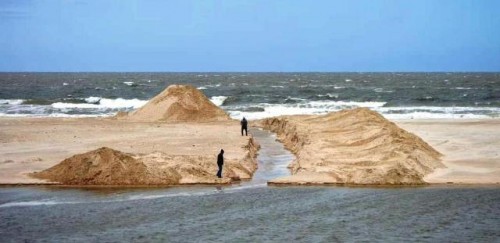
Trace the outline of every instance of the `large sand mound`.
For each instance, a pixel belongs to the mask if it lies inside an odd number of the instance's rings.
[[[212,156],[172,155],[158,152],[136,155],[125,153],[105,147],[73,156],[52,167],[40,172],[31,174],[32,177],[68,185],[166,185],[189,184],[222,184],[229,183],[233,180],[250,179],[257,168],[257,164],[255,160],[259,146],[251,136],[244,148],[246,152],[241,160],[225,159],[222,180],[216,177],[217,168],[216,161],[216,153]]]
[[[296,155],[296,159],[290,166],[293,176],[275,179],[269,183],[314,184],[334,183],[349,184],[421,184],[425,183],[422,178],[433,170],[444,166],[440,161],[441,154],[417,136],[405,131],[375,112],[365,108],[351,109],[320,116],[287,116],[262,120],[262,126],[278,134],[280,139],[284,142],[286,147]]]
[[[121,113],[118,118],[122,118],[139,121],[154,121],[177,122],[200,122],[219,121],[230,120],[229,116],[221,109],[211,102],[201,91],[190,85],[170,85],[169,87],[152,99],[142,107],[125,116]]]
[[[33,177],[59,182],[65,184],[94,185],[110,185],[121,184],[125,185],[144,184],[148,184],[146,179],[147,169],[145,164],[137,160],[128,154],[105,147],[85,153],[75,155],[50,168],[38,173],[33,173]]]

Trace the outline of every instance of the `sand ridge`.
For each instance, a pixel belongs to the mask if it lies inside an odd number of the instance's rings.
[[[365,108],[358,108],[351,110],[345,110],[324,115],[286,116],[261,120],[260,125],[278,134],[280,139],[297,157],[290,165],[292,176],[271,180],[270,184],[386,184],[425,184],[423,177],[438,168],[445,167],[440,161],[441,154],[424,141],[415,135],[405,131],[375,112]]]

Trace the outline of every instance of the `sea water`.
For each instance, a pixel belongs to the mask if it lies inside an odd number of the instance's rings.
[[[379,112],[388,118],[395,119],[432,119],[491,118],[500,116],[500,73],[0,73],[0,116],[110,116],[119,111],[129,111],[140,107],[171,84],[190,84],[202,91],[212,102],[228,112],[234,118],[239,119],[244,116],[250,119],[256,119],[281,115],[306,114],[322,114],[347,108],[366,107]]]

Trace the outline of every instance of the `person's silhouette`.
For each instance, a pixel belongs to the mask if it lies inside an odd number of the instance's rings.
[[[243,137],[243,131],[245,131],[245,135],[246,137],[248,132],[247,131],[248,127],[247,129],[248,123],[247,121],[244,116],[243,118],[240,123],[241,123],[241,134]]]
[[[224,154],[224,150],[222,148],[219,154],[218,153],[217,161],[218,169],[217,176],[218,178],[222,178],[222,169],[224,161],[223,154]]]

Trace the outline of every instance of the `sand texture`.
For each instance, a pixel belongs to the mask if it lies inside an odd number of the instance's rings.
[[[437,169],[433,172],[424,177],[425,181],[431,183],[477,184],[500,184],[500,119],[487,119],[483,120],[416,120],[398,121],[399,126],[421,137],[444,155],[441,160],[446,167]]]
[[[391,184],[399,185],[408,184],[425,184],[424,177],[436,169],[445,167],[440,161],[441,154],[416,135],[405,131],[375,112],[364,108],[346,110],[325,115],[287,116],[266,119],[260,122],[263,127],[277,133],[281,141],[297,156],[290,166],[293,175],[288,177],[278,178],[270,181],[271,184],[374,184],[380,185]]]
[[[231,120],[225,112],[210,101],[201,91],[190,85],[171,85],[152,99],[142,107],[128,114],[124,113],[120,113],[116,116],[117,118],[135,121],[141,121],[154,122],[158,121],[169,122],[199,122],[222,121]]]
[[[258,146],[251,137],[241,137],[238,121],[195,123],[169,124],[164,123],[134,122],[97,118],[81,118],[77,119],[59,118],[0,118],[0,184],[11,184],[50,183],[46,180],[42,180],[27,176],[32,172],[45,170],[74,155],[86,153],[102,147],[108,147],[136,157],[141,156],[148,169],[152,167],[147,164],[157,163],[158,167],[163,166],[187,170],[191,166],[195,169],[199,167],[208,173],[207,177],[198,177],[194,174],[187,174],[179,180],[179,184],[214,183],[227,183],[227,181],[219,181],[215,176],[217,171],[216,156],[221,148],[225,150],[225,158],[224,177],[239,177],[243,179],[251,178],[253,172],[256,168],[255,155]],[[163,161],[156,157],[166,157]]]
[[[218,171],[214,162],[215,157],[207,156],[170,155],[160,152],[138,155],[125,153],[105,147],[84,153],[75,155],[48,169],[30,174],[33,177],[68,185],[168,185],[191,184],[214,184],[229,183],[233,180],[247,179],[251,177],[256,168],[255,158],[258,146],[251,137],[246,147],[248,151],[245,157],[239,161],[231,160],[226,161],[222,179],[214,177],[214,171]]]

